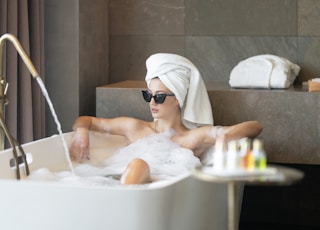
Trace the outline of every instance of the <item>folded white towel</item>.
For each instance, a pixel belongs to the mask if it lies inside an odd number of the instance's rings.
[[[182,110],[182,121],[187,128],[194,128],[203,125],[213,125],[213,118],[211,105],[206,88],[200,73],[194,64],[188,59],[178,55],[165,53],[159,53],[150,56],[146,61],[147,73],[145,80],[146,80],[148,86],[153,78],[158,77],[167,88],[174,93]]]
[[[268,54],[251,57],[240,62],[235,66],[231,72],[230,77],[229,83],[231,87],[244,88],[287,88],[292,85],[297,75],[299,74],[300,68],[299,66],[282,57],[277,56]]]

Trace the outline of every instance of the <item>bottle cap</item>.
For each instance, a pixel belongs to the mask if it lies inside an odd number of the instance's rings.
[[[255,139],[253,142],[253,149],[260,150],[264,149],[263,148],[263,142],[259,139]]]

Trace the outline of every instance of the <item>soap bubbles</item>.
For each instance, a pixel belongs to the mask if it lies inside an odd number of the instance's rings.
[[[191,172],[189,171],[201,163],[200,162],[199,158],[195,157],[191,150],[181,147],[170,139],[174,133],[172,130],[167,132],[151,135],[145,138],[140,139],[134,143],[120,149],[115,153],[104,160],[101,165],[90,164],[90,161],[75,166],[74,169],[75,174],[68,172],[51,172],[47,169],[40,169],[32,172],[28,179],[29,180],[55,182],[71,184],[102,186],[120,186],[119,177],[125,170],[130,161],[136,158],[140,158],[144,160],[149,164],[151,175],[153,181],[161,181]]]

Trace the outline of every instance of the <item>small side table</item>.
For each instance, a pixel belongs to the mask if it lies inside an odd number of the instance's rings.
[[[193,176],[198,179],[214,183],[228,183],[228,224],[229,230],[238,230],[238,200],[236,188],[236,183],[242,183],[250,185],[260,185],[275,186],[279,185],[283,186],[286,185],[290,185],[300,180],[304,177],[304,173],[299,170],[287,167],[281,166],[272,165],[268,165],[266,171],[258,171],[236,174],[226,172],[225,174],[220,172],[216,172],[212,170],[212,167],[206,166],[199,166],[194,169],[192,173]]]

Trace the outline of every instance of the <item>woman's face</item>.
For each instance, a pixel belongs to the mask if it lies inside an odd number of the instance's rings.
[[[174,114],[178,112],[180,112],[179,103],[175,96],[166,96],[164,102],[160,104],[155,102],[154,98],[153,97],[149,103],[151,113],[154,119],[166,118],[167,116],[171,116],[170,117]],[[159,78],[155,78],[151,80],[148,91],[154,96],[154,95],[159,94],[173,94],[161,81]]]

